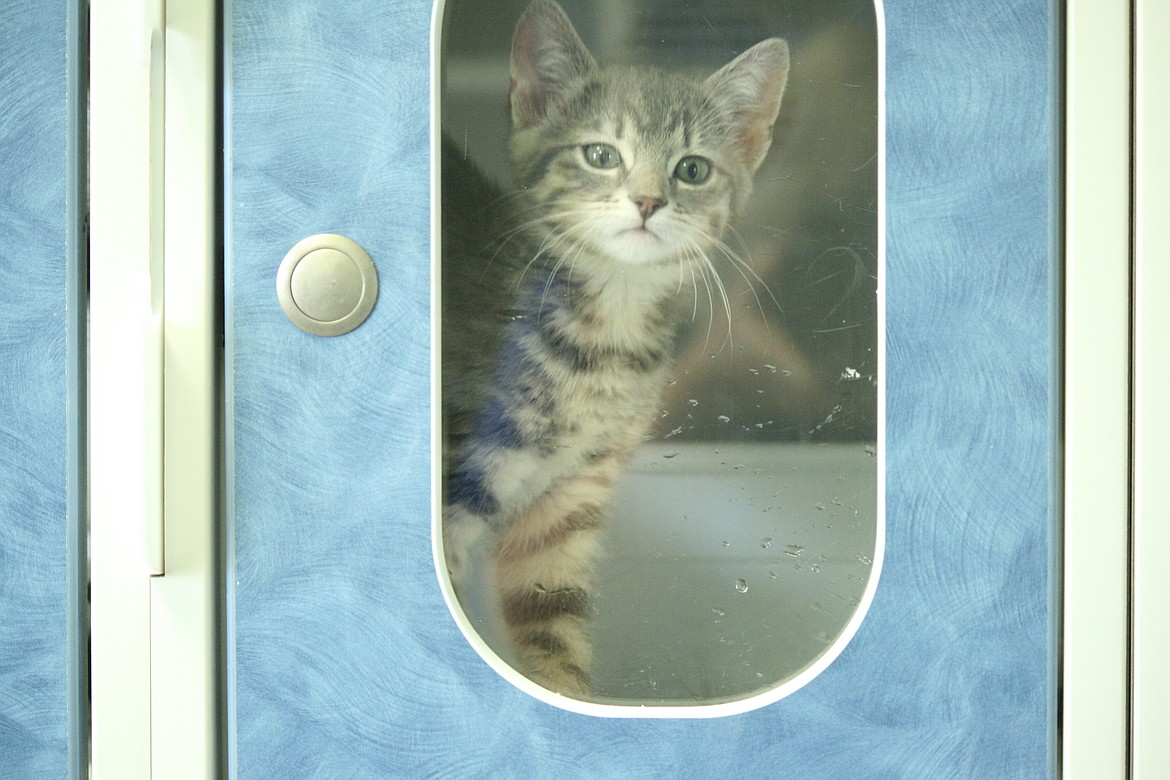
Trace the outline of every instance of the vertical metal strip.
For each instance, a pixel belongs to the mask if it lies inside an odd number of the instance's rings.
[[[157,158],[152,156],[152,125],[161,121],[157,80],[162,41],[160,4],[149,0],[97,0],[89,5],[91,38],[89,48],[90,145],[89,168],[90,207],[88,485],[90,508],[92,774],[98,780],[133,780],[150,776],[150,578],[161,571],[162,479],[162,327],[160,261],[157,252],[158,215]]]
[[[67,323],[67,410],[66,415],[68,460],[67,481],[67,535],[68,689],[69,771],[71,780],[89,777],[89,639],[87,489],[87,329],[88,245],[87,236],[88,196],[87,123],[86,118],[88,67],[88,5],[82,0],[67,0],[67,180],[66,185]]]
[[[1064,203],[1066,166],[1067,10],[1065,0],[1050,0],[1050,113],[1052,118],[1049,205],[1049,235],[1051,259],[1049,266],[1050,331],[1049,386],[1049,428],[1051,435],[1049,499],[1050,509],[1049,549],[1048,553],[1049,579],[1048,607],[1049,613],[1048,680],[1048,765],[1050,776],[1059,777],[1061,764],[1061,722],[1062,626],[1063,582],[1062,578],[1064,495],[1064,413],[1066,402],[1064,388],[1066,331],[1064,317],[1065,283],[1064,252],[1065,222]]]
[[[168,0],[166,12],[164,231],[164,375],[163,460],[166,574],[151,581],[151,630],[152,774],[158,778],[220,778],[218,737],[219,697],[217,640],[219,636],[216,534],[219,518],[219,365],[221,358],[220,256],[217,199],[217,156],[216,5],[210,0]]]
[[[1126,589],[1127,594],[1126,635],[1126,669],[1125,686],[1126,708],[1125,731],[1125,778],[1133,778],[1134,736],[1134,583],[1135,570],[1134,559],[1136,532],[1134,508],[1135,496],[1135,443],[1136,431],[1135,408],[1135,349],[1136,265],[1135,242],[1136,126],[1135,118],[1136,100],[1136,0],[1127,0],[1129,25],[1127,98],[1129,110],[1128,167],[1129,184],[1128,215],[1129,260],[1128,269],[1128,357],[1130,370],[1127,379],[1127,414],[1129,423],[1127,444],[1129,488],[1127,510]]]
[[[234,374],[235,356],[234,318],[229,316],[233,305],[233,233],[232,210],[226,205],[233,203],[233,181],[231,173],[233,154],[232,117],[232,69],[234,0],[223,0],[220,4],[219,35],[220,124],[222,157],[219,161],[223,260],[222,297],[224,338],[223,343],[222,426],[221,490],[223,521],[220,548],[222,600],[223,613],[221,625],[223,662],[221,700],[223,704],[221,734],[225,766],[223,776],[231,780],[237,777],[238,758],[237,725],[237,676],[235,618],[236,613],[235,474],[235,382],[228,379]]]
[[[1166,98],[1166,84],[1170,77],[1170,50],[1161,38],[1170,27],[1170,5],[1162,0],[1137,0],[1135,5],[1134,228],[1134,341],[1133,516],[1132,639],[1131,764],[1134,778],[1170,778],[1170,680],[1165,671],[1165,659],[1170,653],[1170,610],[1166,609],[1165,594],[1170,592],[1170,570],[1162,559],[1170,544],[1170,526],[1165,517],[1170,501],[1170,481],[1166,477],[1166,445],[1170,438],[1170,406],[1167,402],[1167,389],[1170,385],[1170,365],[1165,346],[1170,329],[1170,263],[1166,263],[1165,234],[1170,213],[1170,146],[1170,110]]]
[[[1062,643],[1062,777],[1091,780],[1124,777],[1126,769],[1129,480],[1129,181],[1130,175],[1129,58],[1130,18],[1128,0],[1069,0],[1067,18],[1066,164],[1065,430]]]

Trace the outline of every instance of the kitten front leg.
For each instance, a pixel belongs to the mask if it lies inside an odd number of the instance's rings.
[[[600,536],[612,487],[621,464],[619,458],[612,457],[554,485],[502,530],[491,555],[501,608],[519,671],[551,690],[570,696],[585,696],[588,692],[593,649],[587,626],[591,617],[595,562],[601,549]]]
[[[504,449],[473,441],[448,475],[446,488],[447,500],[443,517],[443,545],[447,568],[457,592],[466,578],[468,563],[483,538],[495,533],[547,486],[551,479],[541,457],[524,449]]]
[[[603,451],[590,454],[584,447],[566,447],[549,451],[536,448],[469,447],[449,473],[443,531],[446,560],[456,592],[465,609],[484,595],[496,603],[482,614],[501,615],[516,669],[552,690],[580,698],[588,693],[593,648],[588,634],[595,561],[601,548],[600,535],[613,485],[641,436],[637,425],[609,438]],[[484,547],[488,548],[486,583],[470,563]]]
[[[468,577],[468,568],[477,549],[488,532],[488,522],[486,518],[474,514],[461,506],[448,506],[444,511],[442,523],[443,549],[447,570],[452,584],[457,594],[462,592]]]

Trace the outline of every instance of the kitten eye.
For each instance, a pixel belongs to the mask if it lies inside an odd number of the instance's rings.
[[[608,144],[594,143],[583,147],[584,158],[590,166],[600,169],[612,169],[618,166],[620,162],[620,155],[616,148]]]
[[[691,184],[699,184],[703,182],[709,177],[711,168],[710,163],[702,157],[690,156],[682,159],[676,167],[674,175],[682,181]]]

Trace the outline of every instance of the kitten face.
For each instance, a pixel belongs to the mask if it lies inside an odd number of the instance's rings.
[[[751,183],[718,131],[710,110],[704,111],[702,86],[656,74],[617,72],[591,82],[570,110],[560,113],[555,120],[516,134],[512,142],[516,177],[533,208],[547,208],[540,228],[570,254],[598,254],[621,264],[655,264],[681,260],[709,249],[725,228],[735,202],[745,197]]]
[[[718,243],[732,213],[746,200],[751,188],[751,176],[766,152],[787,74],[788,52],[785,42],[773,38],[756,45],[705,81],[649,68],[599,68],[558,5],[536,0],[520,20],[513,43],[510,101],[514,126],[511,144],[513,174],[525,198],[521,218],[541,241],[542,249],[567,258],[604,258],[622,265],[658,265],[701,258]]]

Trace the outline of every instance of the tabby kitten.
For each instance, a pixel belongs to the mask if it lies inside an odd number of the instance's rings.
[[[509,99],[513,128],[509,150],[515,190],[505,197],[448,144],[444,145],[442,328],[445,499],[442,546],[457,594],[467,597],[467,559],[478,544],[488,544],[497,606],[504,619],[516,669],[549,689],[574,697],[588,694],[591,647],[587,633],[593,566],[612,485],[650,426],[670,362],[677,329],[692,311],[699,277],[715,273],[707,257],[751,191],[751,177],[766,153],[788,73],[788,47],[781,39],[764,40],[703,81],[645,67],[598,67],[561,8],[551,0],[535,0],[523,14],[514,33]]]

